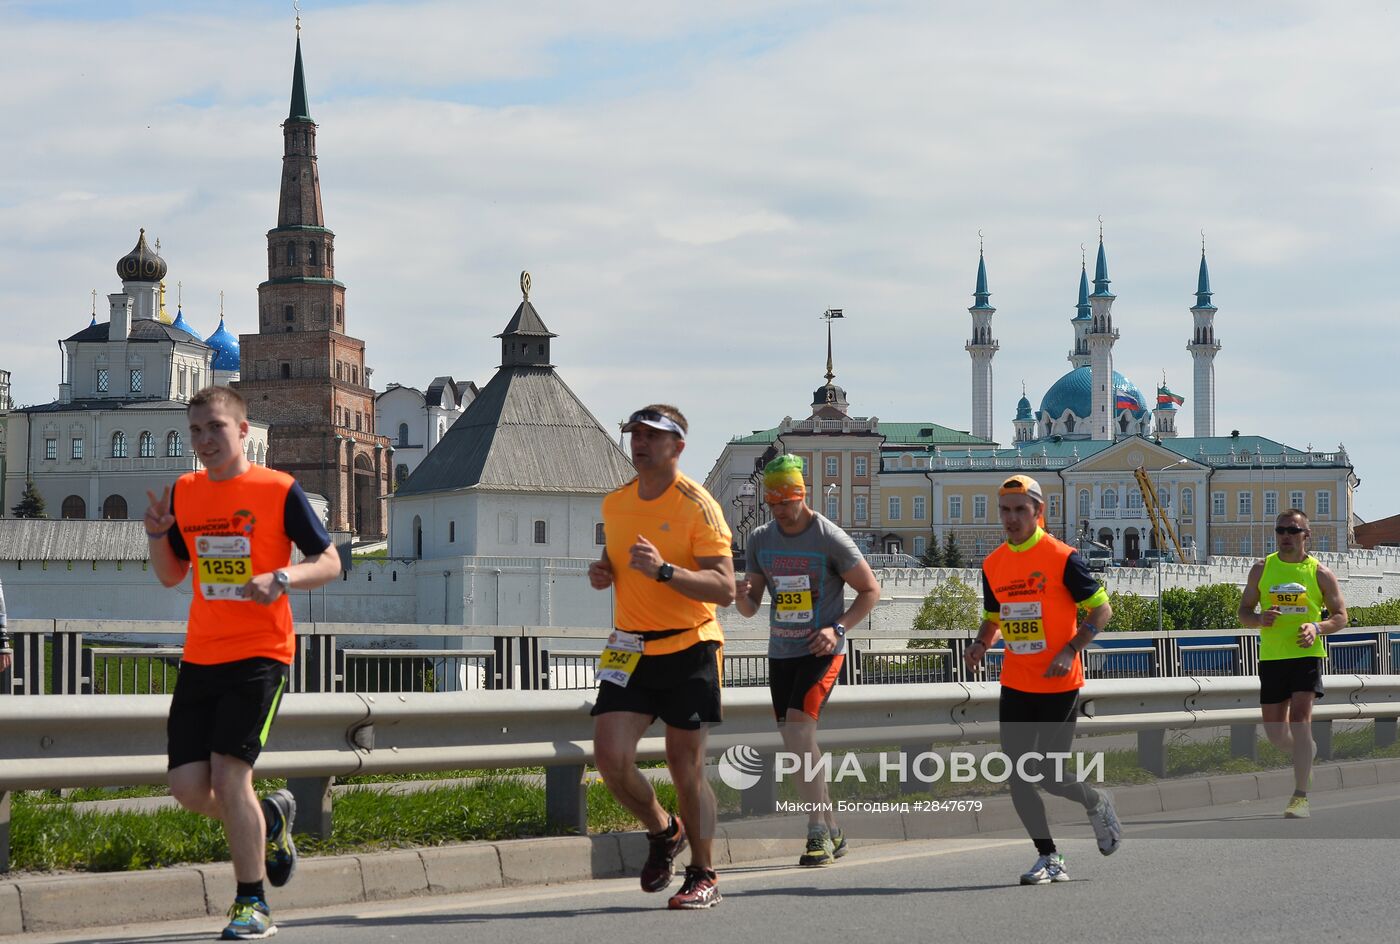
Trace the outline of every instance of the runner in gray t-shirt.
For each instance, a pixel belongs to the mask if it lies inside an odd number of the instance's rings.
[[[736,606],[746,618],[756,615],[766,586],[770,594],[769,686],[778,725],[788,751],[815,758],[821,754],[815,739],[820,712],[842,670],[845,628],[867,617],[879,600],[880,586],[857,547],[842,529],[807,506],[802,459],[787,454],[773,459],[764,469],[765,499],[774,519],[752,532],[747,543],[747,575],[736,580]],[[798,780],[799,793],[810,806],[807,847],[798,864],[810,866],[829,865],[846,851],[846,841],[835,824],[826,783]],[[849,608],[845,605],[844,590],[849,585],[857,594]]]

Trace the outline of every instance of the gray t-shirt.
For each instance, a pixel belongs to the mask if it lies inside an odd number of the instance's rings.
[[[808,654],[808,639],[814,630],[832,625],[845,612],[844,581],[839,576],[862,561],[862,554],[848,535],[839,527],[818,513],[814,513],[813,519],[803,531],[795,535],[784,534],[776,521],[768,521],[750,535],[747,545],[747,573],[762,573],[771,599],[769,657],[774,659],[793,658]],[[844,651],[844,640],[837,651]]]

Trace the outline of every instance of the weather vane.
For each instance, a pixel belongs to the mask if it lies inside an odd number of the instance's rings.
[[[531,277],[528,271],[524,269],[520,276],[520,286],[524,299],[528,301],[532,283]]]

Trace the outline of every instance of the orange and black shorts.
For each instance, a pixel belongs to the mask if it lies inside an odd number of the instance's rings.
[[[816,721],[839,677],[844,661],[844,654],[818,656],[810,654],[792,658],[770,659],[769,684],[776,720],[783,723],[790,708],[801,711]]]

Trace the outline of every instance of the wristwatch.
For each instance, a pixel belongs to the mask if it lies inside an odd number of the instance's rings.
[[[674,567],[669,563],[663,562],[658,569],[656,580],[663,583],[670,581],[674,574]]]
[[[846,626],[839,622],[834,622],[832,627],[838,640],[843,639],[847,632],[848,631]]]
[[[285,594],[289,589],[290,581],[289,575],[283,570],[278,570],[272,575],[275,581]]]

